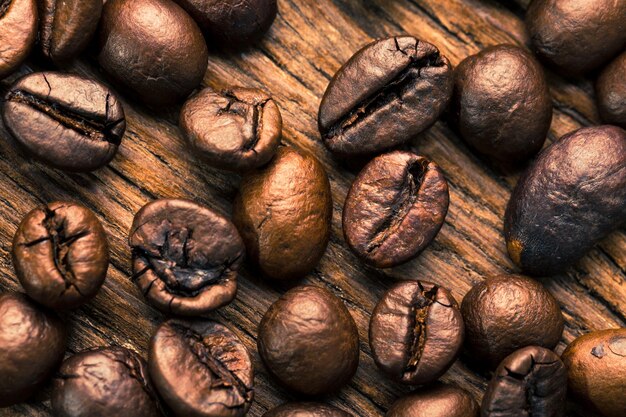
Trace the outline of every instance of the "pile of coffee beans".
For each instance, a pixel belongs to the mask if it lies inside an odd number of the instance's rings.
[[[147,203],[135,216],[125,249],[132,255],[132,279],[148,303],[167,316],[152,335],[147,362],[135,352],[119,346],[92,347],[63,360],[67,337],[64,321],[54,312],[75,309],[93,299],[103,284],[109,265],[109,239],[97,215],[77,202],[55,201],[27,212],[14,235],[12,254],[15,273],[26,293],[0,294],[0,408],[27,400],[52,378],[51,408],[57,417],[159,416],[244,417],[254,401],[254,356],[228,326],[210,319],[211,313],[236,299],[238,271],[246,261],[272,285],[291,287],[267,309],[255,335],[260,359],[276,384],[307,401],[280,405],[264,417],[353,417],[353,413],[314,400],[336,393],[352,380],[360,364],[361,348],[358,327],[342,299],[326,288],[296,283],[316,268],[330,238],[333,204],[330,179],[323,164],[313,154],[282,142],[283,122],[278,104],[264,91],[237,85],[220,92],[200,87],[207,69],[210,45],[217,42],[232,48],[250,47],[267,32],[279,12],[276,0],[71,0],[0,0],[0,79],[16,71],[33,50],[61,70],[92,45],[100,67],[123,94],[152,108],[183,102],[178,125],[193,154],[211,166],[243,174],[231,220],[192,200],[164,198]],[[544,277],[561,273],[584,256],[593,245],[626,223],[626,97],[626,1],[533,0],[526,21],[534,52],[512,45],[495,45],[463,60],[455,70],[437,46],[411,36],[388,37],[364,46],[338,70],[323,95],[317,116],[321,141],[342,162],[362,164],[343,205],[342,228],[346,244],[358,259],[373,268],[392,268],[414,259],[434,241],[446,220],[450,199],[445,172],[434,160],[407,150],[406,144],[446,115],[451,126],[478,153],[505,165],[520,166],[538,153],[513,190],[504,218],[504,237],[511,260],[527,275]],[[538,280],[516,274],[500,274],[476,283],[459,305],[440,277],[391,284],[370,314],[369,347],[380,376],[418,389],[393,403],[387,417],[563,417],[567,395],[591,412],[607,417],[626,417],[626,328],[590,332],[573,341],[560,357],[553,351],[562,337],[565,321],[558,302]],[[48,71],[31,73],[17,80],[7,92],[1,110],[5,128],[26,153],[60,171],[89,172],[105,166],[114,158],[125,134],[126,116],[117,92],[93,80],[65,72]],[[599,111],[607,125],[582,128],[565,135],[542,150],[552,121],[552,98],[541,61],[570,76],[602,69],[596,85]],[[491,378],[480,406],[471,394],[456,386],[437,382],[459,358]]]

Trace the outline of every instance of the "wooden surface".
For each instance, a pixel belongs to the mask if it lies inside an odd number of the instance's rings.
[[[518,172],[504,172],[473,154],[443,121],[417,139],[410,148],[433,159],[442,166],[450,183],[451,207],[445,224],[435,243],[416,260],[393,270],[380,271],[365,267],[348,250],[341,232],[341,207],[355,173],[338,164],[320,142],[316,119],[320,99],[332,75],[355,51],[374,38],[407,33],[436,44],[454,65],[486,46],[501,43],[526,43],[522,19],[527,0],[279,0],[280,15],[261,45],[242,53],[212,53],[204,84],[217,89],[235,85],[264,88],[272,94],[281,107],[285,124],[284,141],[314,153],[326,165],[332,185],[334,208],[331,242],[321,264],[301,282],[325,286],[344,300],[357,323],[361,340],[361,363],[355,378],[344,390],[326,400],[362,417],[382,416],[395,398],[409,390],[389,381],[378,372],[372,360],[367,340],[368,318],[379,297],[394,279],[425,279],[450,288],[459,302],[473,284],[492,274],[515,270],[508,258],[501,232],[503,213]],[[126,237],[135,212],[147,202],[160,197],[190,197],[229,216],[240,177],[203,166],[187,149],[176,125],[178,108],[169,109],[159,115],[125,99],[128,128],[118,155],[110,165],[90,175],[68,175],[24,158],[0,124],[0,291],[20,290],[10,261],[11,240],[21,218],[36,205],[60,199],[81,201],[97,213],[110,236],[112,260],[107,279],[95,301],[65,316],[71,328],[68,354],[94,346],[116,344],[132,348],[146,357],[149,337],[163,315],[146,305],[139,291],[130,281],[130,254]],[[592,330],[626,325],[626,235],[623,229],[609,237],[565,275],[543,280],[561,304],[567,323],[558,353],[575,337]],[[256,399],[248,415],[256,417],[292,397],[271,382],[257,355],[255,341],[257,326],[266,309],[282,293],[244,268],[240,275],[238,299],[213,316],[232,327],[254,354],[256,367]],[[569,81],[549,73],[555,108],[550,140],[582,126],[598,123],[591,80]],[[459,360],[442,379],[465,387],[480,401],[488,379],[472,371],[467,361]],[[0,416],[50,416],[49,388],[28,403],[0,411]],[[93,59],[87,57],[69,70],[104,80]],[[42,68],[40,63],[23,66],[22,74]],[[0,83],[0,91],[3,95],[13,77]]]

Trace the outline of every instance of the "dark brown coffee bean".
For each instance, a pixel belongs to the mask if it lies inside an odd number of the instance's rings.
[[[463,139],[480,153],[504,162],[521,162],[539,151],[544,143],[552,120],[552,103],[547,83],[542,68],[532,55],[519,47],[511,45],[497,45],[486,49],[475,55],[466,58],[455,70],[455,90],[453,98],[453,118]]]
[[[185,103],[181,111],[179,124],[186,138],[192,146],[210,165],[227,170],[244,171],[264,165],[273,157],[280,142],[282,131],[282,120],[279,108],[269,95],[257,89],[234,88],[217,94],[209,89],[203,90]]]
[[[352,155],[377,153],[396,146],[408,141],[435,123],[450,101],[453,83],[450,63],[435,46],[410,36],[403,36],[375,41],[357,52],[337,73],[327,88],[320,106],[318,119],[322,140],[331,151],[341,155]]]
[[[466,391],[453,385],[436,384],[428,388],[420,390],[401,398],[394,403],[387,413],[385,417],[478,417],[479,413],[479,409],[478,405],[472,396]]]
[[[327,404],[308,402],[301,403],[290,403],[284,404],[265,413],[262,417],[353,417],[353,415],[347,412]]]
[[[121,142],[126,126],[124,110],[112,91],[98,82],[77,76],[51,72],[42,72],[28,75],[20,79],[7,93],[2,114],[6,128],[17,141],[29,154],[50,165],[63,170],[83,172],[95,170],[109,163],[115,155]]]
[[[121,347],[102,347],[77,353],[64,361],[54,382],[52,394],[52,407],[55,417],[110,417],[114,416],[137,417],[155,417],[163,415],[159,410],[157,396],[148,378],[147,366],[144,360],[136,353]]]
[[[359,359],[359,339],[356,324],[344,304],[328,290],[313,286],[300,286],[289,291],[271,305],[260,323],[257,342],[259,353],[268,370],[283,386],[295,392],[313,396],[334,392],[349,382],[357,370]]]
[[[182,417],[240,417],[245,416],[254,398],[253,382],[254,374],[252,360],[246,348],[236,335],[226,327],[213,321],[199,321],[189,322],[177,320],[169,320],[159,326],[150,343],[149,362],[150,374],[159,393],[175,414]]]
[[[133,278],[148,301],[155,307],[165,313],[186,316],[202,316],[229,303],[234,299],[237,289],[237,271],[241,264],[245,249],[241,238],[234,225],[227,219],[207,208],[188,200],[170,199],[160,199],[147,204],[136,214],[131,228],[129,242],[133,252]]]
[[[404,281],[395,285],[383,295],[374,310],[370,321],[369,336],[372,355],[378,367],[395,380],[408,385],[421,385],[429,383],[437,379],[447,371],[456,359],[462,347],[464,336],[464,324],[458,305],[448,290],[428,282],[412,281]]]
[[[544,151],[520,179],[509,201],[504,222],[504,232],[510,257],[526,274],[545,276],[560,273],[584,256],[594,245],[626,221],[626,132],[618,127],[600,126],[580,129],[564,136]]]
[[[37,38],[37,25],[38,19],[37,8],[35,0],[0,0],[0,46],[0,79],[4,78],[16,70],[28,56]]]
[[[516,351],[504,359],[495,372],[489,384],[481,405],[481,417],[518,417],[522,416],[537,417],[559,417],[564,416],[567,387],[567,374],[563,363],[557,355],[550,350],[536,346],[529,346]],[[511,331],[515,330],[512,324]]]
[[[332,202],[328,177],[322,164],[313,156],[307,152],[287,147],[280,147],[276,155],[268,165],[245,176],[242,181],[239,194],[235,201],[233,219],[243,237],[249,257],[267,277],[278,280],[301,278],[312,270],[325,252],[329,237],[332,214]]]
[[[626,2],[619,0],[534,0],[529,6],[526,16],[526,23],[535,51],[548,63],[569,74],[580,74],[596,69],[619,53],[626,45]]]
[[[62,359],[66,345],[66,331],[63,322],[53,313],[38,306],[21,293],[6,293],[0,295],[0,407],[7,407],[21,402],[29,398],[51,375],[60,363]]]
[[[208,50],[200,29],[190,16],[176,4],[169,0],[108,0],[104,6],[99,33],[99,49],[98,62],[114,81],[133,92],[135,96],[149,106],[156,107],[172,104],[187,97],[201,82],[206,71],[208,63]]]
[[[101,224],[92,211],[78,204],[69,202],[54,202],[45,206],[39,207],[29,212],[20,224],[13,240],[13,263],[17,277],[29,296],[41,304],[57,309],[66,309],[75,308],[91,300],[96,295],[103,283],[106,276],[109,262],[109,249],[106,234]]]
[[[472,361],[480,366],[493,369],[507,356],[518,349],[530,345],[537,345],[551,349],[555,347],[561,338],[564,326],[564,320],[558,303],[550,293],[539,283],[532,279],[517,275],[500,275],[478,283],[467,293],[462,302],[461,309],[465,325],[465,348]]]
[[[41,47],[44,56],[57,64],[64,64],[75,58],[86,48],[96,31],[102,11],[103,0],[39,0],[39,6],[40,26],[39,35]]]
[[[624,52],[605,68],[601,74],[596,85],[596,93],[600,115],[603,121],[626,128],[626,78],[624,74],[626,74],[626,52]]]
[[[379,268],[393,267],[413,259],[427,247],[437,235],[443,224],[448,210],[449,194],[447,182],[438,165],[424,157],[409,152],[395,151],[378,157],[369,163],[359,174],[352,185],[345,202],[343,214],[343,232],[348,245],[359,257],[369,264]]]
[[[571,343],[562,355],[562,359],[568,370],[568,385],[570,397],[584,404],[592,411],[597,412],[606,417],[623,417],[626,411],[626,328],[591,332],[578,338]]]

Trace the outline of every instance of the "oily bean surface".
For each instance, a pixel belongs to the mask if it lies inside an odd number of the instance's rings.
[[[57,309],[75,308],[91,300],[97,293],[105,280],[109,263],[109,247],[106,234],[100,222],[92,211],[76,203],[68,202],[54,202],[34,209],[26,215],[20,224],[13,240],[13,263],[17,277],[29,296],[41,304]]]
[[[607,123],[620,126],[626,129],[626,77],[623,75],[626,74],[626,50],[604,69],[599,78],[596,85],[596,93],[600,115],[603,121]]]
[[[438,383],[411,393],[397,400],[392,405],[385,417],[479,417],[479,406],[471,395],[466,391],[456,386],[443,384]]]
[[[273,409],[265,413],[262,417],[353,417],[353,415],[347,412],[330,405],[321,403],[307,402],[301,402],[299,403],[287,403]]]
[[[155,307],[165,313],[186,316],[202,316],[229,303],[234,299],[237,289],[237,272],[241,264],[245,251],[242,240],[234,225],[227,219],[207,208],[188,200],[172,199],[159,199],[145,205],[135,216],[130,233],[129,242],[133,252],[133,278],[148,301]]]
[[[545,276],[560,273],[584,256],[595,244],[616,229],[622,226],[626,220],[626,130],[612,126],[598,126],[580,129],[564,136],[541,153],[535,162],[521,177],[510,198],[504,221],[504,232],[510,257],[526,274]]]
[[[37,27],[38,17],[36,0],[0,0],[0,79],[4,78],[16,70],[28,56],[37,38]]]

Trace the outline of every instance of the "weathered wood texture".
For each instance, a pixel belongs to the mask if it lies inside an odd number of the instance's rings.
[[[341,231],[341,209],[355,173],[335,161],[320,141],[315,119],[320,99],[332,75],[355,51],[374,38],[408,33],[438,45],[453,64],[491,44],[527,42],[522,19],[528,0],[279,0],[280,14],[269,34],[259,46],[242,53],[212,53],[204,84],[217,89],[232,85],[259,87],[271,92],[280,105],[285,123],[284,141],[314,153],[325,164],[331,180],[334,205],[332,236],[328,249],[317,269],[301,281],[327,287],[344,300],[358,325],[361,341],[361,366],[351,384],[327,400],[362,417],[382,416],[395,398],[409,390],[389,381],[378,372],[372,360],[367,340],[368,318],[380,295],[396,279],[427,279],[450,288],[459,302],[472,285],[490,275],[515,270],[507,255],[501,232],[505,204],[520,172],[504,172],[471,152],[443,121],[414,141],[410,148],[439,162],[450,183],[451,207],[443,229],[433,245],[415,261],[392,270],[380,271],[365,267],[348,250]],[[36,205],[58,199],[79,200],[96,212],[110,235],[112,259],[106,283],[94,302],[65,316],[71,328],[68,354],[93,346],[115,344],[131,348],[146,356],[149,337],[163,316],[145,304],[140,293],[130,281],[130,254],[126,237],[135,212],[148,201],[160,197],[190,197],[229,216],[239,177],[203,166],[186,147],[176,124],[178,108],[169,109],[158,116],[136,103],[124,101],[129,125],[120,152],[110,165],[92,174],[69,176],[23,157],[0,124],[0,291],[20,290],[10,261],[11,239],[21,218]],[[626,234],[623,229],[606,239],[567,274],[542,280],[561,304],[567,323],[558,353],[574,338],[588,331],[626,325]],[[231,326],[256,356],[256,399],[249,416],[261,416],[267,409],[293,398],[271,381],[256,352],[255,337],[261,316],[282,291],[261,280],[247,267],[241,273],[237,301],[215,314],[215,318]],[[566,80],[550,72],[549,76],[555,107],[549,141],[579,127],[598,123],[591,79]],[[480,402],[487,378],[473,371],[468,360],[459,360],[443,378],[469,390]],[[29,403],[0,411],[0,416],[51,416],[48,388]],[[68,70],[100,79],[105,79],[89,57]],[[23,68],[22,74],[43,67],[33,62]],[[13,77],[0,83],[0,93],[4,93]]]

